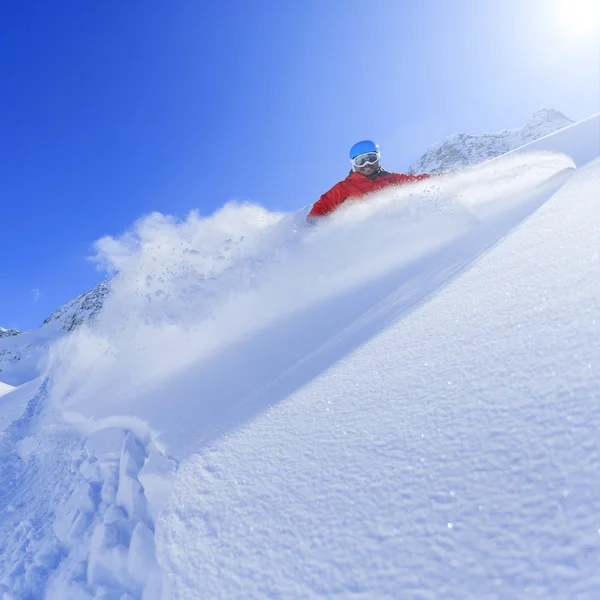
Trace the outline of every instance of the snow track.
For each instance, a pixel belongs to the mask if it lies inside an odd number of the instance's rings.
[[[158,450],[151,439],[117,427],[100,428],[83,437],[71,428],[40,426],[45,419],[47,393],[45,381],[29,403],[22,417],[12,423],[0,437],[0,541],[0,597],[4,600],[21,600],[39,598],[67,600],[101,598],[108,600],[150,600],[160,598],[162,591],[161,574],[154,555],[154,532],[155,522],[168,493],[175,463]]]

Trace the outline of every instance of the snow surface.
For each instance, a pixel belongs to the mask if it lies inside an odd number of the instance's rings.
[[[38,389],[40,383],[37,379],[29,382],[18,387],[11,386],[0,382],[0,433],[22,414],[27,404]]]
[[[0,383],[0,396],[1,396],[7,393],[13,389],[14,389],[14,386],[1,382]]]
[[[460,174],[386,192],[369,201],[348,206],[314,229],[306,228],[300,214],[273,214],[256,206],[231,204],[209,219],[193,214],[183,223],[157,213],[139,221],[127,235],[99,240],[97,261],[116,273],[98,318],[54,343],[43,376],[0,397],[0,598],[5,599],[348,598],[596,598],[600,593],[600,497],[596,474],[600,463],[600,344],[600,222],[598,215],[600,168],[596,117],[546,139],[532,151],[514,154]]]
[[[65,333],[57,321],[38,329],[23,332],[17,335],[0,339],[0,379],[6,383],[15,386],[23,384],[40,376],[40,365],[46,358],[50,345],[58,339]]]
[[[597,597],[600,592],[599,494],[597,486],[600,368],[598,287],[599,283],[597,191],[600,180],[600,162],[574,178],[534,217],[426,302],[406,312],[406,292],[393,292],[338,341],[342,347],[322,349],[319,365],[336,355],[330,367],[249,423],[215,440],[180,464],[177,480],[158,530],[159,559],[171,579],[175,597],[195,597],[193,585],[203,585],[199,597],[506,598],[521,597],[554,598]],[[437,259],[428,263],[426,279],[435,273]],[[570,204],[573,196],[580,202],[575,212]],[[373,335],[385,321],[386,331]]]

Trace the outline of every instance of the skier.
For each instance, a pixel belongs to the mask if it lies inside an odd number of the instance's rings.
[[[350,198],[355,199],[361,199],[366,195],[392,185],[400,185],[415,182],[431,176],[429,174],[415,175],[388,172],[381,167],[381,159],[378,145],[369,140],[364,140],[353,145],[349,154],[352,169],[347,177],[335,185],[328,191],[321,196],[319,200],[315,203],[307,216],[307,222],[312,223],[336,210],[343,202]]]

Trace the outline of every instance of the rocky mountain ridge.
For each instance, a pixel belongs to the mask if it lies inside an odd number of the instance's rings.
[[[423,155],[409,168],[409,172],[414,174],[450,172],[487,161],[575,123],[559,111],[551,109],[543,109],[536,112],[532,117],[523,127],[505,130],[493,133],[471,134],[462,133],[450,135],[443,140],[429,147]]]
[[[21,333],[19,330],[13,329],[7,329],[0,327],[0,338],[12,337],[20,334]]]
[[[37,376],[38,372],[50,345],[66,333],[72,331],[82,324],[92,322],[102,307],[104,300],[109,292],[109,281],[104,281],[86,293],[82,294],[60,307],[44,320],[39,329],[23,332],[13,329],[9,330],[0,328],[0,381],[12,385],[19,385]]]
[[[42,326],[56,322],[60,323],[61,327],[64,331],[70,332],[83,323],[87,323],[92,321],[101,309],[104,301],[109,292],[109,281],[103,281],[90,291],[80,295],[65,304],[59,308],[43,321]]]

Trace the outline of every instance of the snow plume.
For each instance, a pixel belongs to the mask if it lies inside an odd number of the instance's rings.
[[[74,332],[52,347],[48,370],[52,378],[51,397],[66,411],[97,419],[126,413],[148,423],[157,412],[147,405],[147,393],[159,384],[177,394],[178,374],[257,332],[323,303],[346,303],[350,291],[392,273],[464,236],[500,210],[520,203],[527,194],[559,172],[572,166],[572,161],[563,155],[540,154],[513,157],[507,162],[495,161],[478,169],[381,192],[367,202],[349,203],[314,229],[306,227],[303,214],[274,214],[256,205],[230,203],[209,218],[193,213],[184,221],[156,213],[139,220],[130,231],[118,237],[106,237],[96,243],[98,265],[114,274],[110,293],[96,322]],[[325,312],[322,320],[311,325],[326,330],[331,320]],[[269,348],[256,348],[259,353],[269,353]]]
[[[82,327],[55,345],[51,352],[48,369],[53,377],[53,397],[66,407],[70,399],[94,396],[99,392],[126,394],[194,360],[204,347],[201,326],[211,322],[213,313],[229,301],[228,292],[237,283],[248,283],[260,270],[259,257],[276,244],[269,240],[282,216],[248,204],[231,204],[227,205],[212,217],[204,218],[192,212],[184,222],[157,212],[137,221],[131,230],[118,237],[107,237],[97,240],[95,260],[100,268],[113,275],[110,292],[95,323]]]

